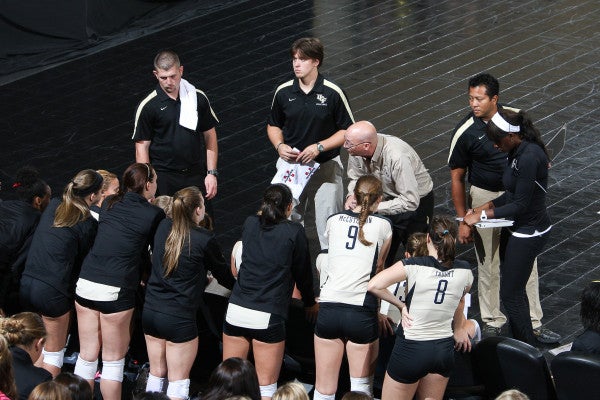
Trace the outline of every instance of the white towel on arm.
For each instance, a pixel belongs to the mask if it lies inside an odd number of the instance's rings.
[[[198,121],[196,88],[185,79],[181,79],[180,84],[179,95],[181,104],[180,113],[179,124],[184,127],[192,130],[196,130]]]

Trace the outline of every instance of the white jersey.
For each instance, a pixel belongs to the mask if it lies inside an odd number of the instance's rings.
[[[439,339],[451,337],[453,333],[451,324],[456,309],[467,288],[471,286],[473,279],[471,268],[468,262],[461,260],[455,260],[451,268],[443,267],[433,256],[410,258],[403,261],[407,273],[408,291],[406,302],[409,313],[413,319],[412,327],[404,329],[405,338],[418,341]]]
[[[325,234],[328,239],[328,254],[326,266],[320,271],[320,302],[334,302],[368,307],[377,310],[377,299],[367,291],[367,285],[371,277],[375,276],[379,253],[384,242],[392,236],[392,227],[390,222],[387,218],[377,215],[368,216],[363,227],[364,238],[373,244],[367,247],[358,240],[359,232],[359,214],[349,211],[331,215],[328,219]]]

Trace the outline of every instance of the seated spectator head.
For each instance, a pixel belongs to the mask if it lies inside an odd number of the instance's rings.
[[[263,195],[263,200],[259,211],[260,221],[262,226],[266,226],[275,225],[287,219],[291,215],[293,200],[292,191],[284,184],[271,184],[265,191]]]
[[[503,392],[498,396],[497,396],[495,400],[529,400],[529,398],[527,395],[516,389],[511,389]]]
[[[54,381],[44,382],[37,385],[29,395],[28,400],[71,400],[71,392],[64,386]]]
[[[168,218],[172,218],[172,210],[173,200],[172,196],[164,195],[160,195],[155,198],[152,203],[157,206],[161,208],[165,213],[165,214]]]
[[[103,182],[100,194],[100,198],[97,204],[98,207],[100,207],[106,197],[113,195],[118,194],[119,190],[119,181],[117,175],[111,172],[104,170],[96,170],[103,178]]]
[[[165,393],[159,392],[143,392],[134,396],[134,400],[170,400],[170,399]]]
[[[581,307],[580,314],[583,327],[587,330],[592,330],[600,333],[600,279],[589,283],[583,290],[581,298]]]
[[[9,344],[5,337],[0,334],[0,392],[4,393],[9,399],[17,399],[17,390],[14,377],[14,373],[12,364],[13,362],[11,353],[9,349]]]
[[[371,396],[363,392],[357,391],[349,391],[343,395],[342,400],[372,400]]]
[[[51,189],[48,184],[39,178],[39,172],[33,166],[26,166],[19,169],[16,174],[16,179],[12,186],[18,198],[23,201],[31,205],[38,210],[43,211],[49,203],[51,196]]]
[[[62,372],[54,378],[54,381],[64,386],[68,389],[71,394],[71,400],[92,400],[93,396],[93,393],[89,384],[85,379],[79,376],[69,372]]]
[[[254,400],[261,400],[261,395],[258,380],[254,366],[247,360],[236,357],[232,357],[225,360],[212,372],[206,389],[200,396],[202,400],[220,400],[235,396],[247,396]]]
[[[46,330],[41,317],[38,314],[30,312],[23,312],[8,318],[0,318],[0,334],[4,336],[8,342],[10,346],[15,346],[27,351],[33,362],[37,361],[42,352],[43,347],[46,335]]]
[[[422,257],[428,255],[427,244],[427,234],[425,233],[417,232],[410,235],[407,240],[405,255],[406,258],[415,257]]]
[[[272,396],[272,400],[309,400],[309,397],[304,387],[301,383],[295,382],[287,382],[287,383],[278,388]]]

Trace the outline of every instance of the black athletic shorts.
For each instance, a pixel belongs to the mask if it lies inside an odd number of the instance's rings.
[[[75,295],[76,302],[85,307],[106,314],[111,314],[135,308],[136,302],[136,293],[132,290],[121,288],[117,300],[113,301],[99,301],[86,299],[79,296]]]
[[[19,293],[21,305],[28,310],[32,310],[46,317],[57,318],[67,313],[73,309],[74,304],[73,299],[66,296],[55,288],[42,281],[29,276],[23,276],[21,280],[20,293]]]
[[[268,326],[266,329],[253,329],[240,327],[230,324],[226,321],[224,321],[223,329],[223,333],[229,336],[234,336],[243,337],[260,341],[266,343],[278,343],[284,341],[286,337],[286,332],[285,321],[283,317],[273,314],[271,314]]]
[[[370,310],[365,307],[345,304],[324,302],[319,304],[319,311],[315,329],[315,335],[324,339],[337,339],[348,340],[354,343],[361,344],[366,344],[374,342],[378,337],[378,319],[376,310]]]
[[[198,337],[198,330],[197,323],[195,318],[186,318],[181,316],[162,313],[157,311],[144,308],[142,315],[142,324],[144,333],[157,338],[164,339],[170,342],[177,343],[182,343],[190,341]]]
[[[395,344],[388,364],[387,371],[388,375],[397,382],[408,384],[414,383],[425,376],[430,373],[436,373],[445,377],[449,377],[454,366],[454,341],[453,337],[435,340],[421,341],[410,340],[397,335]]]

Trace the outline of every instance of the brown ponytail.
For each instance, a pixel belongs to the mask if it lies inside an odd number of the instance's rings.
[[[85,201],[85,197],[93,193],[97,193],[101,190],[103,179],[101,175],[95,171],[90,169],[86,169],[78,173],[67,185],[63,193],[61,205],[60,203],[55,212],[53,227],[71,227],[84,220],[90,216],[89,207]]]
[[[452,217],[446,216],[433,216],[429,229],[429,237],[437,251],[438,259],[443,265],[447,266],[451,265],[455,258],[456,252],[456,245],[457,227],[456,222]]]
[[[358,238],[361,243],[366,246],[370,246],[373,244],[365,239],[364,234],[363,227],[368,217],[371,213],[370,209],[380,198],[383,194],[383,190],[381,181],[373,175],[366,175],[359,178],[354,189],[354,194],[358,205],[362,206],[359,215],[359,233]]]

